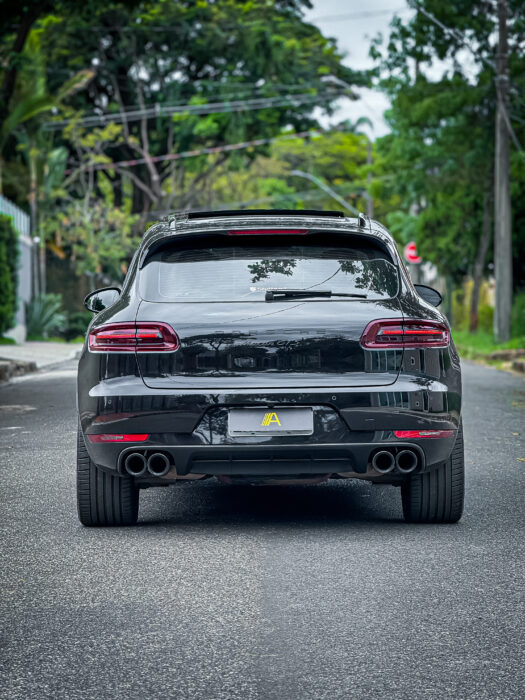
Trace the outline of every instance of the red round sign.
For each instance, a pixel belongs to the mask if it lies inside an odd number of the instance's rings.
[[[422,258],[418,255],[417,250],[416,244],[413,240],[404,247],[404,256],[406,261],[412,264],[417,264],[422,262]]]

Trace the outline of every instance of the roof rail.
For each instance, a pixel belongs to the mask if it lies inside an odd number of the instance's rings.
[[[364,214],[360,212],[358,215],[358,222],[359,226],[364,227],[366,227],[369,220],[367,216]]]
[[[314,210],[263,209],[258,209],[232,210],[205,211],[187,212],[188,219],[240,216],[244,217],[249,216],[265,216],[270,215],[299,217],[300,216],[311,216],[326,217],[345,218],[345,213],[338,211]]]

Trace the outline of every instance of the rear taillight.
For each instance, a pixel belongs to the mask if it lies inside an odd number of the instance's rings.
[[[361,338],[361,345],[365,348],[377,349],[414,347],[446,347],[449,343],[449,331],[445,324],[439,322],[427,320],[401,320],[387,319],[385,320],[375,320],[368,324]]]
[[[143,442],[147,440],[150,434],[89,434],[88,437],[92,443],[135,442]]]
[[[422,438],[449,438],[453,436],[455,432],[454,430],[394,430],[394,433],[397,438],[405,439]]]
[[[228,233],[230,235],[280,235],[284,234],[297,235],[303,235],[308,233],[308,229],[242,229],[238,230],[229,230]]]
[[[89,336],[89,350],[96,352],[154,352],[173,351],[179,348],[179,339],[169,324],[154,322],[138,322],[136,323],[121,323],[107,324],[94,329]]]

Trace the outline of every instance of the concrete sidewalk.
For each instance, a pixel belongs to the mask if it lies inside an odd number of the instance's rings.
[[[56,364],[74,358],[79,354],[82,347],[81,343],[34,342],[33,342],[26,342],[20,345],[0,345],[0,360],[10,360],[16,362],[31,363],[35,363],[37,369]]]

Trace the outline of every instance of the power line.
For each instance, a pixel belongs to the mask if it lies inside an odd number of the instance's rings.
[[[305,20],[309,23],[332,21],[343,21],[359,19],[364,19],[372,17],[385,16],[408,11],[406,7],[402,7],[395,9],[388,9],[358,12],[354,13],[348,13],[320,16]]]
[[[481,62],[488,66],[496,73],[498,73],[494,62],[478,54],[467,39],[458,30],[449,28],[424,8],[415,0],[407,0],[410,7],[415,10],[420,12],[438,26],[448,35],[452,36],[481,60]],[[508,112],[505,105],[500,97],[500,88],[498,84],[498,79],[496,76],[494,79],[498,96],[498,102],[500,106],[501,112],[510,136],[517,150],[523,154],[524,150],[511,124]]]
[[[226,97],[230,95],[240,98],[245,94],[258,93],[268,89],[274,92],[292,93],[296,91],[318,90],[320,86],[331,89],[335,86],[342,87],[334,76],[328,76],[328,80],[321,81],[310,81],[297,84],[293,84],[266,82],[221,82],[210,80],[200,80],[192,81],[191,85],[194,90],[202,90],[194,93],[195,97],[201,96],[209,99],[215,95],[205,94],[207,87],[213,87],[216,97],[215,101],[226,101]],[[144,106],[132,105],[119,112],[127,115],[134,111],[140,112],[146,109],[157,110],[156,103]],[[116,76],[118,82],[122,83],[130,81],[136,81],[136,78],[129,74],[125,77]],[[184,106],[188,104],[186,96],[185,101],[177,100],[170,102],[168,106]],[[101,117],[99,113],[93,112],[82,118],[86,119],[91,117],[96,118]],[[279,97],[279,95],[254,95],[259,98],[272,98]],[[184,88],[188,83],[176,83],[179,88]],[[68,76],[72,77],[71,70],[62,69]],[[97,73],[104,75],[102,71],[97,66]],[[54,124],[59,122],[48,122]]]
[[[462,45],[467,48],[485,64],[495,71],[496,67],[494,62],[478,54],[476,50],[463,34],[459,30],[449,27],[444,24],[431,13],[423,7],[415,0],[406,0],[410,8],[419,12],[436,25],[446,34],[453,37]]]
[[[264,109],[274,107],[295,106],[312,103],[316,103],[325,99],[330,100],[343,96],[348,93],[340,90],[334,90],[315,94],[307,93],[296,95],[285,95],[273,97],[236,100],[202,104],[168,105],[156,104],[143,109],[137,109],[124,112],[93,115],[79,119],[76,123],[82,126],[102,126],[108,123],[118,123],[136,121],[143,118],[153,118],[186,113],[200,115],[215,113],[226,113]],[[42,127],[46,130],[59,130],[69,125],[75,119],[45,122]]]
[[[124,167],[131,167],[149,162],[157,162],[172,161],[199,156],[246,149],[252,147],[270,144],[278,140],[289,140],[308,137],[323,133],[331,133],[345,130],[344,128],[338,129],[334,128],[328,132],[305,131],[292,133],[286,133],[273,137],[240,142],[232,144],[225,144],[221,146],[209,147],[176,153],[159,155],[148,158],[140,158],[122,161],[118,161],[107,163],[94,162],[81,165],[78,170],[85,170],[90,168],[94,170],[107,170]],[[71,174],[75,169],[71,168],[66,170],[66,174]]]

